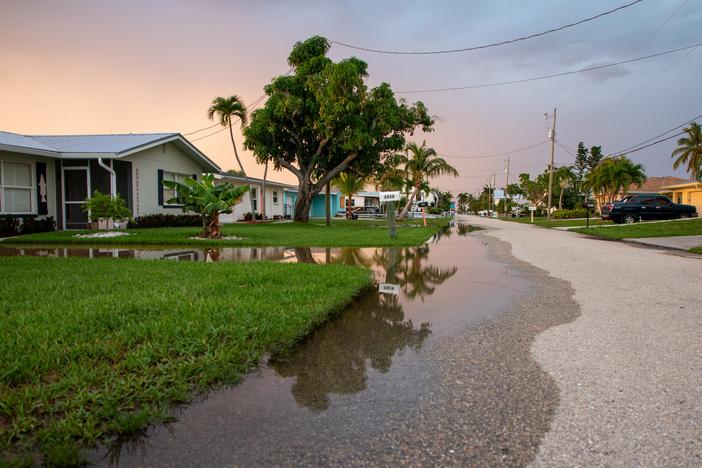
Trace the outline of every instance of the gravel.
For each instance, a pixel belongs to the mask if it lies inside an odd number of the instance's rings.
[[[536,359],[558,385],[560,403],[534,462],[533,466],[701,466],[702,459],[702,259],[670,255],[664,251],[640,248],[619,242],[604,242],[575,234],[514,223],[471,217],[465,220],[490,229],[486,235],[511,243],[513,255],[570,284],[583,314],[574,322],[551,328],[538,336],[532,347]]]

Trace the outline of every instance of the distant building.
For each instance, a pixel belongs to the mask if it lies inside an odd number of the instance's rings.
[[[667,196],[674,202],[696,206],[698,215],[702,216],[702,182],[686,181],[683,183],[663,186],[659,188],[658,192]]]

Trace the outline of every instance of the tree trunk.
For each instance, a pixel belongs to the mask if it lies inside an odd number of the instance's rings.
[[[564,189],[562,186],[561,189],[559,197],[559,210],[562,210],[562,205],[563,199]]]
[[[220,229],[219,222],[219,213],[215,213],[209,218],[209,222],[206,228],[207,232],[206,238],[215,239],[220,239],[222,236]]]
[[[318,193],[314,191],[312,184],[309,178],[305,179],[304,178],[299,182],[298,191],[298,196],[295,207],[294,221],[299,222],[309,222],[309,214],[313,197]]]
[[[330,183],[327,183],[325,187],[325,222],[326,226],[330,226],[331,224],[331,214],[330,187]]]
[[[268,166],[268,160],[266,160],[262,187],[261,201],[262,215],[262,220],[266,220],[266,186]]]
[[[404,208],[403,209],[399,215],[397,219],[399,220],[403,220],[407,214],[407,212],[408,212],[412,202],[416,196],[419,190],[419,186],[415,186],[412,192],[408,198]]]
[[[246,183],[250,187],[248,176],[247,176],[240,159],[238,153],[233,134],[232,126],[230,120],[229,125],[229,130],[230,136],[234,151],[236,160],[239,166]],[[250,192],[249,195],[251,208],[252,218],[255,223],[255,212],[253,199]]]

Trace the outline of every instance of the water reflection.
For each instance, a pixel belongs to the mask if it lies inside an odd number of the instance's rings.
[[[411,320],[404,320],[404,313],[397,297],[384,295],[373,290],[337,319],[317,330],[290,354],[272,358],[269,364],[280,376],[296,378],[291,391],[297,403],[308,408],[320,411],[328,408],[330,394],[342,395],[355,393],[366,389],[367,372],[370,367],[382,373],[389,371],[394,355],[407,348],[418,350],[431,332],[428,323],[423,323],[416,329]]]

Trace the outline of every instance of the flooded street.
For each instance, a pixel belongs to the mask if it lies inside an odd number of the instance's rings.
[[[359,264],[372,269],[379,284],[289,352],[272,358],[235,385],[221,388],[175,411],[176,422],[148,429],[141,437],[93,452],[92,463],[125,466],[240,466],[263,465],[381,465],[401,463],[463,464],[467,463],[520,465],[532,460],[558,398],[554,385],[533,360],[528,349],[536,331],[568,318],[547,315],[544,323],[532,320],[544,302],[535,304],[534,278],[545,276],[511,260],[505,245],[487,244],[486,237],[456,227],[419,247],[392,249],[278,249],[282,260]],[[234,255],[223,248],[219,260]]]

